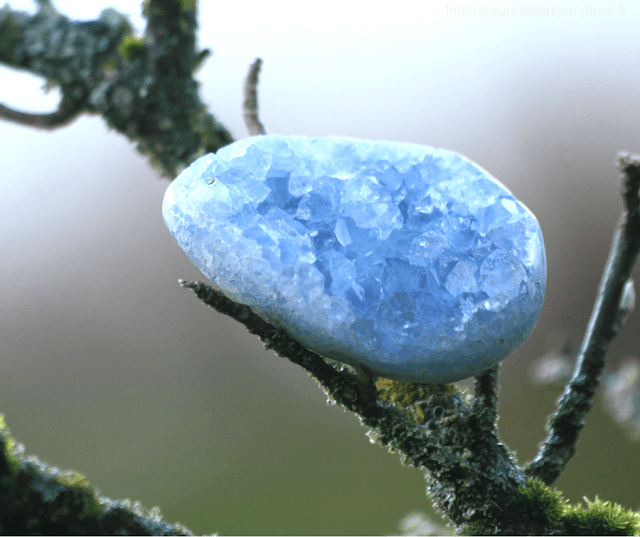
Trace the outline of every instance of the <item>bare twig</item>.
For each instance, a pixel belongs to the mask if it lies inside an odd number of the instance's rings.
[[[243,108],[244,114],[244,121],[251,136],[266,134],[266,131],[258,116],[258,106],[257,89],[259,73],[261,68],[262,60],[258,57],[251,66],[245,82],[244,91],[244,104]]]
[[[498,383],[500,363],[488,369],[475,377],[475,397],[473,405],[473,409],[474,413],[483,424],[488,428],[495,429],[495,425],[497,421]]]
[[[339,373],[318,355],[305,348],[282,331],[267,322],[261,317],[252,311],[249,306],[235,302],[216,289],[200,282],[193,283],[180,280],[179,282],[182,287],[192,289],[197,296],[206,304],[219,312],[229,316],[241,323],[253,334],[258,335],[267,348],[303,367],[321,382],[331,383],[335,381]],[[351,405],[366,406],[370,403],[360,396],[357,387],[356,375],[351,375],[353,387],[353,401]]]
[[[23,125],[36,128],[52,130],[66,125],[70,123],[80,115],[82,111],[72,100],[63,97],[57,110],[51,113],[29,113],[16,110],[6,106],[0,103],[0,119],[6,120]]]
[[[595,306],[583,342],[574,374],[558,404],[558,409],[551,419],[548,427],[549,433],[537,456],[525,469],[526,476],[542,479],[546,484],[552,484],[559,476],[575,452],[578,437],[584,425],[586,415],[592,407],[595,393],[601,382],[608,346],[617,334],[622,322],[628,311],[628,305],[625,299],[625,289],[629,288],[629,278],[640,249],[640,156],[619,155],[618,167],[623,172],[622,193],[625,209],[614,238],[611,252],[604,272]]]

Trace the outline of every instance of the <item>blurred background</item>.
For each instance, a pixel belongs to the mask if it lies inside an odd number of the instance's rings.
[[[149,508],[157,504],[169,522],[180,521],[196,532],[231,534],[386,534],[398,531],[398,522],[412,510],[433,514],[420,470],[402,468],[397,457],[370,443],[356,417],[326,404],[323,393],[304,371],[268,351],[241,326],[208,308],[176,281],[203,279],[172,239],[161,219],[161,201],[167,184],[124,137],[108,129],[100,117],[83,117],[67,127],[48,133],[0,122],[0,411],[27,452],[59,467],[83,472],[108,497],[136,499]],[[523,464],[534,456],[561,388],[531,383],[530,362],[582,338],[621,208],[616,155],[621,149],[640,153],[640,57],[637,32],[640,8],[628,2],[427,2],[403,1],[241,2],[201,1],[199,45],[215,52],[198,73],[203,99],[237,139],[248,135],[242,121],[242,83],[256,56],[264,60],[259,90],[261,118],[269,133],[348,136],[419,143],[460,151],[496,176],[537,215],[543,230],[548,260],[548,283],[544,308],[534,335],[502,366],[499,428],[503,439]],[[599,395],[572,461],[556,484],[573,503],[597,496],[633,509],[640,508],[638,452],[639,448],[603,409]],[[59,97],[55,91],[44,94],[41,79],[1,68],[0,102],[28,111],[54,111]],[[135,1],[54,0],[57,8],[74,19],[93,19],[109,5],[129,15],[140,32],[145,25]],[[609,352],[610,367],[639,352],[640,314],[632,314]],[[11,7],[34,11],[33,2],[10,0]],[[504,8],[525,7],[525,14],[506,15]]]

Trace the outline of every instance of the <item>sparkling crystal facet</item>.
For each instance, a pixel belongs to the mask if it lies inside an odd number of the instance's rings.
[[[499,362],[527,339],[539,317],[546,283],[546,264],[542,235],[536,218],[498,181],[474,163],[456,153],[427,146],[332,137],[315,139],[269,135],[247,138],[197,160],[170,185],[164,198],[163,215],[170,232],[194,264],[228,297],[245,304],[319,355],[356,366],[363,366],[384,377],[423,383],[456,381],[473,375]]]

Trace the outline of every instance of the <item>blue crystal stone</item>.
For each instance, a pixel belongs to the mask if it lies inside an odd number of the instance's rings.
[[[197,160],[170,185],[164,198],[163,215],[169,231],[194,264],[229,298],[247,305],[309,349],[325,357],[368,370],[383,377],[422,383],[447,383],[473,376],[501,361],[528,338],[540,315],[546,283],[546,264],[542,234],[535,216],[491,175],[471,161],[451,151],[411,144],[358,140],[339,137],[315,138],[270,135],[245,138]]]

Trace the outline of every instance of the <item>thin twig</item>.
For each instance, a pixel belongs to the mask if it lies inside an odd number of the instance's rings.
[[[18,124],[36,128],[52,130],[66,125],[73,121],[80,115],[82,111],[79,107],[72,105],[70,100],[63,97],[57,110],[51,113],[29,113],[16,110],[6,106],[0,103],[0,119],[4,119]]]
[[[625,209],[614,238],[611,252],[604,272],[595,306],[583,342],[574,374],[558,404],[558,409],[551,419],[548,427],[549,433],[537,456],[525,469],[526,476],[542,479],[546,484],[552,484],[559,476],[575,452],[578,438],[585,422],[585,417],[592,407],[595,393],[601,381],[608,347],[617,334],[628,309],[623,298],[625,289],[640,249],[640,157],[620,153],[618,167],[623,172],[622,193]]]
[[[499,377],[500,363],[475,376],[475,396],[473,402],[472,412],[467,421],[467,426],[469,437],[467,444],[468,449],[477,457],[482,458],[486,468],[490,468],[502,466],[506,460],[515,460],[499,437],[497,425],[498,417],[498,407]],[[519,486],[524,485],[524,477],[520,468],[518,466],[518,472],[513,474]],[[501,500],[506,502],[512,492],[505,486]]]
[[[184,288],[192,289],[199,299],[220,313],[227,315],[241,323],[253,334],[258,335],[265,344],[266,348],[274,350],[279,356],[287,358],[294,363],[303,367],[321,382],[331,384],[340,374],[318,355],[307,349],[291,338],[285,333],[272,325],[251,310],[249,306],[235,302],[219,291],[201,282],[187,282],[180,279],[179,284]],[[353,375],[354,398],[358,398],[361,406],[368,406],[370,402],[362,397],[357,390],[357,381],[355,375]]]
[[[475,396],[473,406],[473,412],[485,426],[495,429],[495,425],[497,421],[498,383],[500,363],[488,369],[475,377]]]
[[[266,131],[258,116],[258,103],[257,92],[258,78],[262,63],[261,59],[257,58],[251,66],[245,82],[244,91],[244,121],[251,136],[266,134]]]

